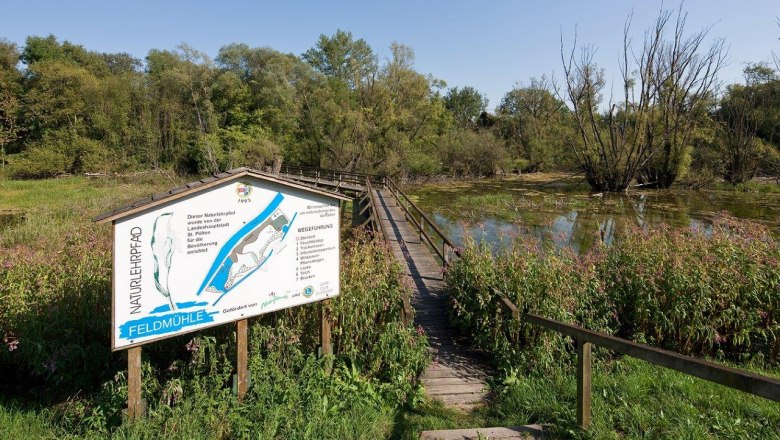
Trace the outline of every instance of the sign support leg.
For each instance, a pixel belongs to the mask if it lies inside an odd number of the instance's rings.
[[[323,300],[320,305],[320,316],[321,320],[320,339],[320,348],[322,357],[333,354],[331,340],[330,308],[329,310],[330,300]],[[330,372],[330,368],[329,366],[325,368],[328,375]]]
[[[248,326],[247,319],[237,321],[237,392],[238,400],[242,401],[248,389]]]
[[[129,420],[133,421],[139,419],[143,416],[144,409],[141,394],[142,387],[141,376],[141,358],[142,348],[139,346],[128,349],[128,406],[127,413]]]

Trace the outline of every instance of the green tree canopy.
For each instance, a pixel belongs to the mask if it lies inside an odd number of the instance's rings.
[[[448,90],[447,94],[443,98],[446,109],[451,112],[457,124],[463,127],[474,126],[478,117],[486,110],[488,103],[488,98],[472,87],[466,86],[462,88],[455,87]]]

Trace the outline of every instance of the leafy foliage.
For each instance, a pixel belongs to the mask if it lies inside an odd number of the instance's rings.
[[[633,230],[608,248],[599,247],[580,258],[567,250],[558,251],[523,237],[496,255],[485,245],[469,244],[464,251],[464,256],[447,271],[446,279],[453,293],[454,320],[482,346],[494,352],[500,364],[508,368],[520,362],[544,366],[566,359],[571,348],[562,338],[521,321],[519,325],[502,317],[496,290],[503,292],[524,312],[530,312],[689,355],[714,357],[742,362],[751,361],[776,365],[780,362],[780,295],[780,245],[771,233],[758,225],[738,223],[723,218],[708,231],[654,230]]]

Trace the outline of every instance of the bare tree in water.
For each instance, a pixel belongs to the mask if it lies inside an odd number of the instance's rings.
[[[611,96],[603,110],[604,72],[593,61],[595,50],[590,46],[583,47],[578,58],[576,40],[567,56],[562,40],[561,51],[567,95],[582,142],[572,146],[588,182],[597,191],[624,191],[635,178],[641,183],[666,188],[678,177],[687,163],[693,138],[700,122],[707,115],[706,106],[711,103],[717,84],[717,73],[724,61],[725,53],[723,43],[720,39],[705,48],[709,27],[686,37],[684,30],[687,15],[680,9],[676,14],[670,11],[661,11],[652,28],[646,32],[641,51],[634,53],[629,36],[631,18],[626,21],[620,64],[622,100],[615,102]]]

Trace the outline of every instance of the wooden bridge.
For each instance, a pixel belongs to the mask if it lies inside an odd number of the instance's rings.
[[[450,327],[447,316],[447,296],[444,290],[443,266],[451,258],[457,256],[458,252],[453,245],[439,229],[398,187],[392,180],[377,176],[297,167],[293,169],[285,167],[281,170],[283,175],[309,184],[349,193],[354,196],[356,203],[353,209],[355,223],[362,223],[374,230],[388,245],[404,269],[413,289],[413,295],[405,306],[405,316],[423,329],[428,338],[433,360],[428,368],[421,377],[421,381],[430,397],[441,400],[446,405],[468,410],[484,402],[487,396],[486,380],[490,371],[478,354],[472,351],[466,340],[458,340],[455,336],[456,332]]]
[[[404,301],[404,318],[422,327],[428,336],[434,359],[421,378],[429,396],[452,406],[468,410],[486,401],[489,396],[485,381],[491,372],[478,353],[471,350],[467,342],[457,338],[447,319],[447,297],[443,280],[443,269],[451,259],[460,257],[459,251],[430,218],[415,205],[393,180],[387,177],[302,167],[284,167],[280,173],[288,178],[342,192],[353,197],[353,224],[366,226],[387,243],[405,269],[414,290],[412,298]],[[494,291],[498,309],[504,311],[510,319],[518,320],[569,336],[577,342],[577,418],[580,425],[587,430],[591,419],[591,349],[594,344],[613,351],[780,403],[780,380],[640,344],[529,313],[524,314],[503,294]],[[532,425],[523,427],[423,432],[423,438],[463,439],[468,438],[527,438],[543,434],[539,426]]]

